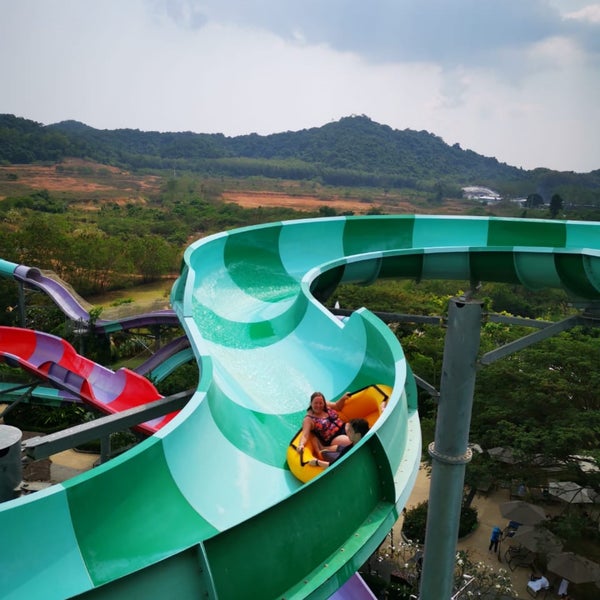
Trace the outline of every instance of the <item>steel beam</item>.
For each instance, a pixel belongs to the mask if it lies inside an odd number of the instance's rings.
[[[521,350],[531,345],[549,338],[557,334],[572,328],[582,323],[581,316],[572,316],[548,326],[541,330],[513,341],[483,355],[479,362],[484,365],[490,364],[510,354]]]
[[[136,407],[110,415],[54,433],[43,436],[36,436],[23,442],[22,447],[26,454],[35,460],[41,459],[90,441],[104,438],[115,432],[128,428],[175,411],[181,410],[195,391],[189,390]]]

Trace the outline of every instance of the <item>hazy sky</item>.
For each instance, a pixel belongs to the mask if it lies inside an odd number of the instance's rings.
[[[72,118],[99,129],[134,128],[147,131],[188,131],[234,135],[254,133],[264,134],[318,127],[345,116],[363,114],[395,129],[428,130],[447,142],[525,169],[538,167],[585,172],[600,168],[600,1],[585,0],[0,0],[0,111],[48,124]]]

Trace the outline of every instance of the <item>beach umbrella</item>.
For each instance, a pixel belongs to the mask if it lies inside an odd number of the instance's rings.
[[[518,462],[514,455],[514,451],[510,448],[500,447],[495,447],[487,450],[488,454],[493,458],[501,462],[508,464],[515,464]]]
[[[499,505],[500,512],[503,517],[509,520],[514,521],[522,525],[534,525],[546,519],[546,515],[544,509],[536,505],[519,500],[505,502]]]
[[[581,584],[600,580],[600,565],[580,555],[570,552],[561,552],[561,553],[550,555],[547,566],[548,570],[562,577],[575,584]]]
[[[581,485],[571,481],[562,481],[558,482],[549,482],[548,489],[549,494],[567,503],[578,504],[590,504],[595,502],[598,495],[592,488],[581,487]]]
[[[518,528],[511,538],[522,546],[534,552],[538,553],[542,552],[546,554],[561,552],[563,545],[562,541],[558,537],[548,530],[542,527],[527,526],[523,526]]]

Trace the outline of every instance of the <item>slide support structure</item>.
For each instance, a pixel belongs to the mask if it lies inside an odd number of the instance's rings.
[[[439,403],[434,442],[429,447],[429,453],[432,458],[432,469],[420,596],[420,600],[450,599],[452,595],[456,552],[466,464],[472,459],[468,443],[476,373],[477,355],[479,351],[482,303],[475,299],[454,298],[449,301],[448,323],[445,344]]]
[[[18,284],[18,301],[19,319],[21,327],[26,327],[25,301],[25,295],[24,284],[20,281]]]

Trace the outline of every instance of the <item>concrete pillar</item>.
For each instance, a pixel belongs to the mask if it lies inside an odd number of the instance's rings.
[[[479,347],[482,306],[480,301],[462,298],[452,298],[449,303],[448,324],[445,343],[439,402],[434,442],[428,447],[432,460],[432,468],[420,594],[420,600],[448,600],[452,596],[456,548],[463,493],[465,468],[471,457],[468,444],[476,371],[476,364]]]
[[[17,494],[14,489],[21,484],[22,478],[21,445],[22,432],[17,428],[12,426],[0,424],[0,502],[15,498]]]

